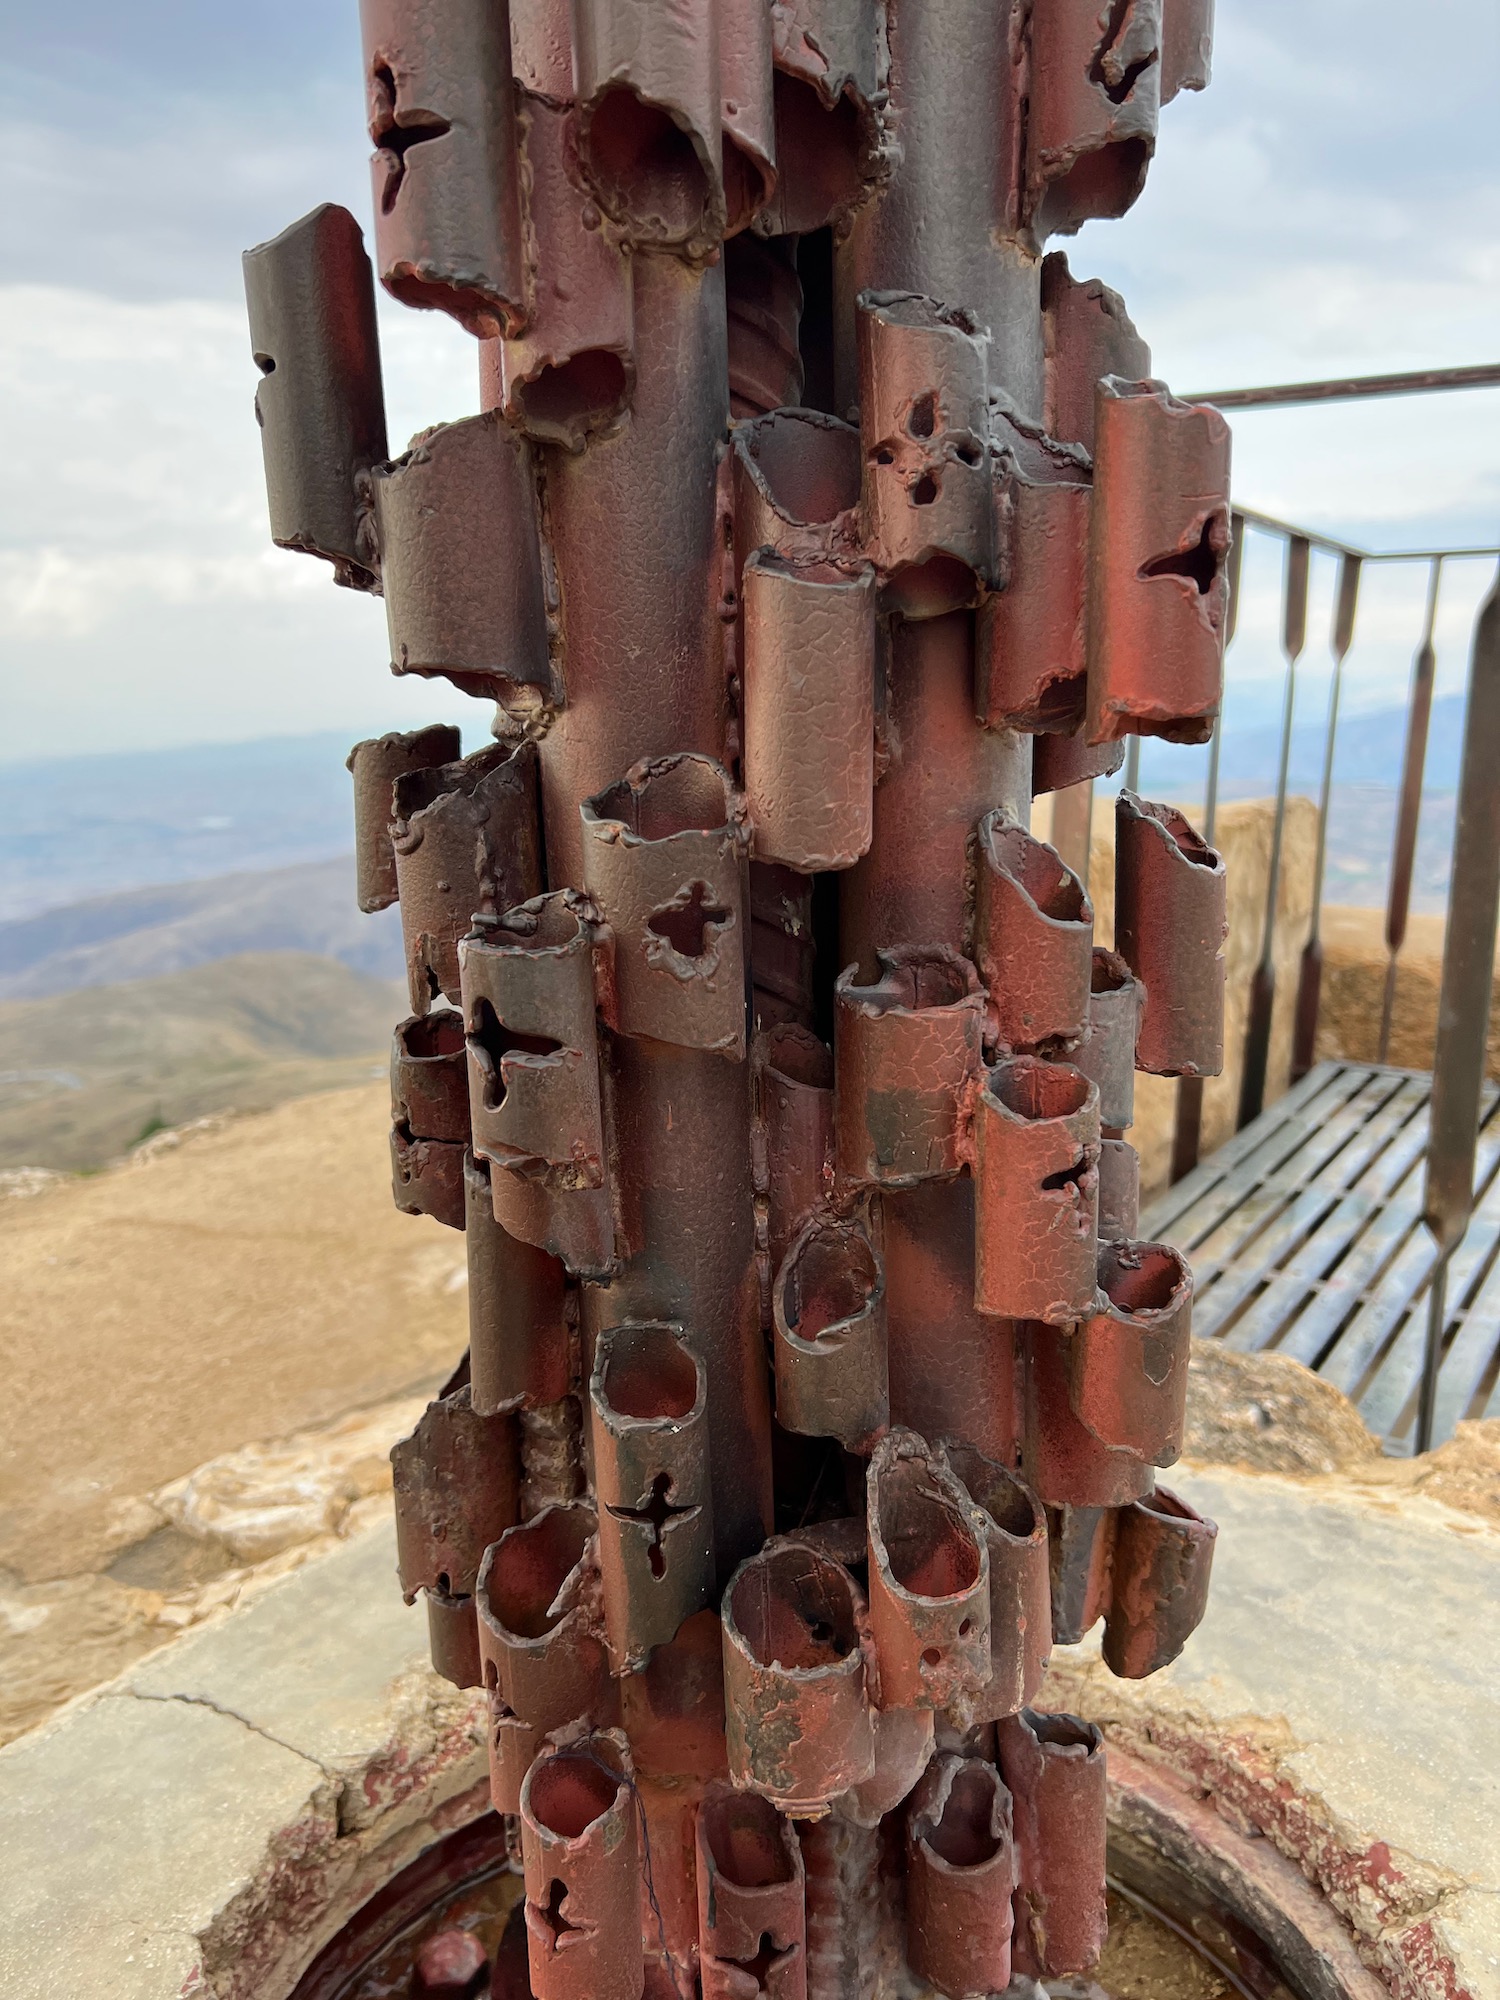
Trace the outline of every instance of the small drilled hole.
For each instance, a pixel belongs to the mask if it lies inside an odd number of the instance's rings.
[[[891,466],[894,462],[894,453],[885,447],[876,451],[874,458],[876,464],[882,466]]]
[[[960,1625],[959,1630],[959,1638],[967,1638],[971,1633],[973,1629],[973,1622],[969,1619],[964,1619]]]
[[[934,394],[930,391],[920,396],[914,403],[908,419],[908,430],[913,437],[926,439],[933,436],[936,426],[936,407]]]
[[[935,1668],[942,1663],[943,1655],[940,1649],[933,1647],[928,1647],[922,1654],[922,1663],[930,1668]]]
[[[938,486],[931,474],[925,474],[912,486],[910,498],[914,506],[928,506],[934,503],[938,495]]]

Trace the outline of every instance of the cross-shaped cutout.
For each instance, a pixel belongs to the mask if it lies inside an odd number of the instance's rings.
[[[579,1926],[573,1924],[562,1915],[562,1905],[566,1897],[566,1887],[561,1880],[554,1878],[549,1885],[548,1898],[546,1904],[535,1906],[553,1934],[554,1945],[565,1933],[578,1930]]]
[[[670,1475],[661,1472],[654,1480],[649,1500],[644,1507],[635,1509],[611,1505],[607,1507],[608,1513],[616,1519],[644,1524],[651,1528],[652,1536],[648,1552],[652,1575],[660,1579],[665,1573],[663,1534],[671,1519],[697,1513],[697,1506],[673,1506],[667,1497],[672,1485]]]
[[[708,948],[707,930],[710,925],[722,927],[730,920],[730,911],[713,903],[707,883],[696,881],[691,884],[687,898],[657,910],[648,921],[647,928],[652,934],[665,940],[680,956],[691,959],[704,956]]]
[[[729,1961],[756,1979],[758,1992],[769,1994],[771,1976],[793,1955],[795,1945],[778,1950],[770,1932],[761,1934],[758,1950],[753,1960]]]

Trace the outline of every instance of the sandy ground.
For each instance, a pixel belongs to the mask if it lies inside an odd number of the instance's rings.
[[[429,1387],[452,1367],[467,1341],[463,1237],[393,1209],[387,1170],[388,1087],[374,1084],[301,1100],[142,1150],[129,1165],[0,1204],[0,1266],[7,1276],[0,1320],[7,1446],[0,1472],[0,1567],[28,1585],[98,1570],[134,1538],[130,1501],[239,1445],[286,1434]]]

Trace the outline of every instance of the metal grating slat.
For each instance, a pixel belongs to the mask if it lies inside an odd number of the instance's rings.
[[[1274,1349],[1312,1366],[1355,1399],[1366,1422],[1395,1449],[1408,1448],[1424,1351],[1428,1287],[1438,1256],[1422,1218],[1431,1079],[1385,1067],[1325,1063],[1149,1209],[1142,1234],[1179,1243],[1191,1259],[1198,1285],[1193,1331],[1243,1351]],[[1486,1090],[1476,1162],[1475,1214],[1450,1263],[1445,1352],[1439,1379],[1438,1440],[1488,1394],[1488,1414],[1500,1414],[1500,1094]]]

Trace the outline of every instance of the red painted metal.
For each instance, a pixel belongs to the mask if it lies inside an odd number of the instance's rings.
[[[393,788],[397,777],[459,760],[462,736],[455,726],[441,724],[404,734],[390,734],[355,744],[346,763],[353,780],[357,898],[360,910],[371,913],[395,904],[399,895],[390,830],[393,813]]]
[[[1098,1091],[1085,1075],[1068,1065],[1020,1055],[991,1069],[975,1113],[975,1139],[978,1218],[975,1269],[975,1301],[980,1311],[1008,1318],[1069,1325],[1092,1308],[1095,1292],[1100,1125]]]
[[[1200,738],[1217,709],[1228,442],[1218,415],[1174,402],[1116,295],[1039,253],[1048,237],[1129,206],[1155,145],[1158,104],[1207,80],[1207,1],[1021,8],[980,0],[509,0],[368,0],[364,21],[382,279],[399,298],[445,310],[478,337],[482,408],[387,456],[370,268],[351,217],[323,208],[245,260],[274,537],[386,597],[392,666],[498,703],[484,750],[441,728],[362,743],[353,754],[361,905],[401,904],[411,1001],[392,1059],[397,1200],[466,1230],[472,1343],[467,1372],[396,1453],[402,1588],[427,1593],[435,1656],[452,1679],[488,1687],[493,1801],[520,1821],[527,1912],[494,1976],[540,1995],[890,1996],[916,1976],[953,1995],[1001,1990],[1014,1966],[1059,1977],[1088,1969],[1102,1939],[1102,1753],[1084,1725],[1025,1715],[1052,1644],[1106,1620],[1105,1661],[1132,1676],[1172,1656],[1201,1612],[1213,1530],[1152,1483],[1180,1445],[1188,1291],[1171,1251],[1135,1242],[1138,1164],[1128,1141],[1134,1068],[1207,1074],[1221,1042],[1223,868],[1168,808],[1122,806],[1114,954],[1096,949],[1079,825],[1065,861],[1029,832],[1032,799],[1118,769],[1129,732]]]
[[[1224,949],[1227,933],[1227,878],[1223,861],[1174,807],[1150,804],[1123,790],[1117,803],[1115,935],[1118,950],[1145,989],[1136,1044],[1136,1068],[1169,1076],[1213,1076],[1222,1068],[1225,970]]]
[[[1013,1955],[1017,1970],[1052,1978],[1085,1969],[1095,1962],[1107,1932],[1105,1901],[1105,1757],[1099,1728],[1076,1717],[1022,1710],[998,1726],[998,1766],[1013,1798],[1017,1869]]]
[[[985,816],[976,834],[975,958],[989,998],[991,1041],[1010,1052],[1060,1055],[1075,1049],[1087,1033],[1092,966],[1093,910],[1082,884],[1054,851],[1002,812]]]
[[[644,1983],[644,1954],[639,1917],[639,1853],[634,1778],[626,1739],[616,1731],[578,1732],[539,1754],[527,1773],[519,1804],[526,1894],[525,1913],[531,1984],[536,2000],[641,2000]]]
[[[716,1786],[706,1794],[698,1810],[696,1831],[699,1932],[703,2000],[753,2000],[762,1992],[771,2000],[806,2000],[804,1863],[792,1823],[759,1795]]]
[[[1015,1857],[1012,1836],[1010,1795],[993,1764],[980,1759],[942,1756],[934,1760],[913,1796],[907,1819],[907,1956],[912,1972],[950,1997],[999,1993],[1010,1985]]]

